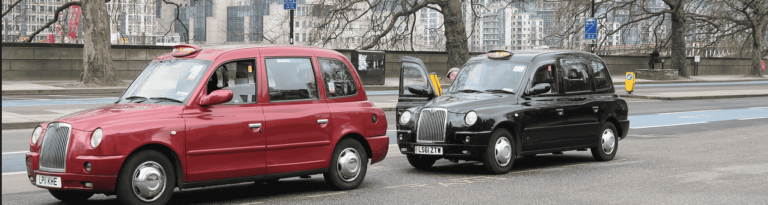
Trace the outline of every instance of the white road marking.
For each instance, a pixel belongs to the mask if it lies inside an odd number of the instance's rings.
[[[260,204],[264,202],[251,202],[249,203],[244,203],[239,205],[247,205]]]
[[[709,123],[707,122],[695,122],[693,123],[684,123],[680,124],[662,125],[655,126],[637,127],[630,127],[630,129],[639,129],[648,128],[665,127],[672,126],[687,125],[696,124],[700,124]]]
[[[14,172],[2,173],[2,176],[11,175],[26,174],[28,173],[26,171],[22,171],[20,172]]]
[[[311,198],[320,197],[326,196],[337,195],[347,193],[345,192],[334,192],[336,193],[321,194],[322,195],[307,196]]]
[[[663,113],[658,113],[658,115],[676,114],[683,113],[700,112],[702,112],[717,111],[721,111],[724,109],[714,109],[712,110],[704,110],[688,111],[675,112]]]
[[[26,153],[29,151],[17,151],[15,152],[3,152],[2,155],[11,154],[17,154]]]
[[[754,117],[756,118],[752,118],[738,119],[741,120],[748,120],[757,119],[761,119],[768,118],[768,117]]]

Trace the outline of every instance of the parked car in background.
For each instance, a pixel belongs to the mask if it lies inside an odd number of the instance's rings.
[[[590,150],[597,161],[611,161],[617,153],[619,140],[627,136],[629,125],[627,103],[616,94],[609,71],[600,57],[586,52],[545,50],[541,51],[494,51],[470,59],[461,70],[447,92],[440,96],[432,83],[428,80],[426,66],[417,58],[403,57],[397,116],[397,142],[401,153],[405,154],[410,164],[417,168],[425,169],[430,167],[439,159],[481,161],[490,173],[505,173],[510,170],[516,157],[576,150],[583,151]]]
[[[360,80],[349,61],[338,52],[321,48],[289,46],[200,48],[187,45],[177,45],[172,52],[159,57],[148,65],[114,104],[69,115],[36,127],[30,141],[30,152],[25,155],[29,180],[33,185],[48,189],[53,196],[65,202],[82,202],[96,193],[113,194],[124,204],[164,204],[170,199],[175,188],[183,189],[249,181],[275,181],[281,178],[322,174],[331,187],[342,190],[354,189],[362,183],[367,171],[368,162],[375,163],[382,161],[388,152],[387,122],[384,112],[369,102]]]

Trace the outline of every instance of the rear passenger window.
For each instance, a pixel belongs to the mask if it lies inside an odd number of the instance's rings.
[[[254,60],[243,60],[228,63],[221,65],[217,69],[209,79],[207,85],[207,93],[209,94],[214,91],[220,89],[232,91],[233,97],[231,101],[226,104],[255,103],[256,101],[256,84],[254,71],[255,67]]]
[[[334,59],[318,58],[318,62],[319,62],[322,73],[323,80],[325,84],[326,91],[327,97],[332,98],[336,97],[340,97],[353,96],[357,94],[357,90],[355,81],[349,69],[344,62]]]
[[[307,100],[319,99],[318,94],[314,70],[310,58],[270,58],[265,60],[266,64],[268,83],[269,97],[271,102],[278,101]]]
[[[569,92],[592,91],[591,80],[588,73],[587,66],[582,59],[568,58],[566,59],[561,59],[561,66],[563,69],[559,71],[563,77],[565,92]]]
[[[611,79],[608,71],[605,67],[603,63],[598,61],[593,60],[592,62],[591,60],[591,67],[594,79],[595,85],[597,90],[608,89],[610,89],[612,85]]]

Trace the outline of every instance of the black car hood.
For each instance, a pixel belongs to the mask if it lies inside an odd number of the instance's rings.
[[[445,108],[448,112],[459,113],[463,113],[480,108],[482,108],[506,104],[512,104],[516,103],[512,94],[505,94],[497,93],[493,94],[489,93],[455,93],[453,94],[447,94],[434,99],[427,103],[423,108]]]

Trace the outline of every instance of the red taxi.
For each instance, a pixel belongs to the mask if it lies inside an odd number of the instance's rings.
[[[72,114],[39,126],[33,131],[26,163],[29,180],[36,186],[48,189],[53,196],[65,202],[82,202],[96,193],[113,194],[124,204],[164,204],[171,198],[174,188],[184,189],[249,181],[274,181],[281,178],[323,174],[326,182],[336,189],[353,189],[360,185],[365,177],[368,163],[379,163],[388,152],[387,122],[384,112],[369,102],[358,76],[351,64],[342,54],[332,50],[310,47],[288,46],[211,48],[203,49],[188,45],[178,45],[173,51],[152,61],[133,82],[118,101],[113,104]]]

